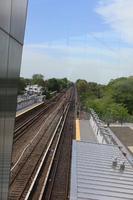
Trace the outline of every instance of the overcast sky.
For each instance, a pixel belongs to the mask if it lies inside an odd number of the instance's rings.
[[[128,76],[133,75],[133,0],[58,0],[31,0],[29,3],[26,29],[21,71],[21,76],[30,77],[35,73],[39,73],[43,74],[45,78],[58,77],[66,77],[74,81],[77,79],[85,79],[88,81],[95,81],[101,83],[107,83],[110,79],[122,76]]]

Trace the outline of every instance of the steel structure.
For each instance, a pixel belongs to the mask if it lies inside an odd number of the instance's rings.
[[[8,197],[8,192],[9,178],[10,170],[11,156],[14,124],[16,110],[17,90],[17,86],[20,70],[21,61],[24,36],[27,7],[27,0],[0,0],[0,200],[6,200]]]
[[[85,199],[98,200],[133,200],[133,169],[131,165],[121,152],[118,146],[114,145],[93,143],[77,141],[73,141],[72,159],[71,172],[71,185],[70,200],[81,200]],[[113,162],[116,157],[117,159],[117,163],[115,166]],[[123,162],[125,167],[122,171],[121,164]]]

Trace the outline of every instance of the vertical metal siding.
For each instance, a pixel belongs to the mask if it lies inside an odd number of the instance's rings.
[[[73,144],[72,165],[71,172],[71,195],[70,200],[80,200],[86,199],[97,200],[133,200],[133,169],[128,161],[122,154],[117,146],[111,145],[82,142],[74,141]],[[114,157],[118,157],[118,166],[115,168],[112,167],[112,161]],[[125,161],[125,166],[126,166],[124,171],[120,171],[119,167],[120,161]],[[72,193],[76,191],[76,194]],[[74,194],[75,199],[73,197]]]
[[[9,180],[10,168],[11,158],[12,144],[14,125],[15,116],[16,110],[17,90],[17,86],[20,70],[23,42],[25,28],[25,24],[27,5],[27,0],[1,0],[0,3],[0,200],[6,200],[8,197],[8,190]],[[21,5],[21,11],[18,9]],[[17,24],[16,22],[17,19]]]

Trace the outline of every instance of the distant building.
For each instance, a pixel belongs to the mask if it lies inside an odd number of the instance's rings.
[[[41,86],[38,86],[37,84],[35,85],[27,85],[27,87],[25,89],[27,94],[32,95],[36,94],[37,95],[42,95],[43,90]]]

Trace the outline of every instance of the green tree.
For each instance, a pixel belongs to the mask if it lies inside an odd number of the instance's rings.
[[[125,105],[127,108],[129,113],[132,114],[133,112],[133,78],[127,78],[123,80],[118,82],[118,83],[114,85],[114,90],[113,97],[116,103],[120,103]]]
[[[98,84],[94,82],[89,82],[89,84],[86,80],[82,80],[80,79],[76,81],[76,84],[78,92],[80,99],[81,105],[86,106],[87,106],[88,99],[91,99],[89,100],[93,99],[93,100],[98,98],[99,99],[103,97],[103,85]]]
[[[59,83],[57,79],[56,78],[52,78],[48,80],[47,83],[47,87],[49,91],[59,91],[60,89]]]
[[[30,78],[25,78],[26,85],[31,85],[32,83],[32,79]]]
[[[18,93],[19,95],[24,93],[24,91],[26,86],[26,82],[24,78],[22,77],[20,77],[18,83]]]
[[[41,74],[34,74],[32,77],[32,84],[36,84],[43,87],[45,86],[44,76]]]
[[[48,82],[46,83],[48,90],[53,91],[58,91],[58,92],[63,90],[63,89],[67,88],[67,87],[70,83],[67,79],[67,78],[60,79],[52,78],[46,81]]]
[[[81,95],[85,93],[87,88],[87,81],[85,80],[78,79],[76,82],[77,87],[78,91],[80,94]]]
[[[68,78],[64,78],[62,79],[57,79],[59,85],[59,89],[60,91],[66,88],[67,88],[67,87],[69,83],[67,79]]]
[[[78,90],[78,94],[80,98],[80,102],[89,109],[92,108],[97,112],[102,119],[109,123],[114,121],[118,121],[122,123],[127,120],[132,120],[133,118],[133,117],[129,116],[133,113],[133,76],[129,77],[123,77],[113,80],[110,81],[109,84],[105,85],[101,85],[93,82],[88,82],[84,80],[77,80],[76,84]]]
[[[128,112],[127,108],[123,107],[123,105],[115,103],[111,103],[113,104],[109,105],[105,111],[105,115],[104,113],[105,122],[107,119],[107,121],[114,122],[119,121],[121,124],[128,119]]]

